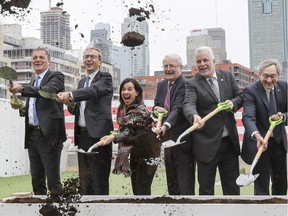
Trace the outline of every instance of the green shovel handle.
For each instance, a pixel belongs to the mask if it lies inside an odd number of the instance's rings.
[[[273,118],[269,117],[269,121],[270,125],[274,127],[282,123],[283,121],[283,116],[282,116],[277,120],[273,120],[271,119]]]
[[[220,111],[226,110],[230,108],[232,104],[232,102],[230,101],[227,103],[222,102],[217,104],[217,109]]]
[[[162,119],[162,118],[167,116],[168,112],[169,111],[161,112],[157,111],[153,111],[154,113],[157,117]]]

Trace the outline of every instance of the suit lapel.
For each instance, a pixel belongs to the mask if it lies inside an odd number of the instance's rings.
[[[261,82],[259,81],[258,80],[257,87],[259,89],[258,93],[259,91],[259,97],[262,101],[264,104],[267,111],[268,112],[269,103],[266,92]]]

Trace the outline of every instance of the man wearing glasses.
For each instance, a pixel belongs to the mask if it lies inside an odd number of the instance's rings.
[[[287,166],[286,161],[287,153],[287,140],[285,128],[287,117],[287,82],[279,79],[281,68],[279,62],[274,59],[269,59],[259,63],[258,70],[260,80],[246,87],[243,94],[243,119],[242,119],[245,129],[242,151],[241,156],[246,163],[251,164],[258,150],[262,144],[265,150],[261,156],[254,170],[254,174],[260,174],[254,183],[254,195],[269,195],[270,177],[272,182],[272,195],[287,195]],[[273,132],[273,136],[269,138],[268,143],[264,143],[264,138],[269,128],[269,116],[275,119],[282,117],[284,122],[274,128]]]
[[[166,78],[158,84],[156,96],[154,102],[154,107],[153,111],[160,112],[168,111],[168,115],[164,120],[162,127],[157,129],[156,133],[161,137],[163,137],[163,141],[170,140],[176,141],[179,135],[183,133],[190,125],[183,113],[182,108],[185,95],[185,85],[186,79],[182,74],[182,60],[180,56],[176,54],[167,54],[163,60],[163,70]],[[181,141],[186,141],[185,143],[174,147],[164,149],[164,156],[168,191],[169,195],[194,195],[195,193],[194,189],[195,181],[195,162],[192,150],[192,146],[190,136],[188,135]]]
[[[88,48],[85,52],[83,58],[83,63],[87,72],[87,76],[81,79],[78,85],[78,89],[70,92],[62,92],[58,94],[58,101],[68,104],[68,109],[70,113],[75,115],[75,126],[74,131],[75,139],[75,143],[78,147],[78,149],[82,149],[86,152],[92,145],[100,140],[100,138],[110,133],[113,129],[111,110],[111,102],[113,93],[112,78],[109,73],[100,71],[100,66],[103,58],[100,50],[93,48]],[[96,154],[90,154],[78,153],[78,158],[80,185],[80,193],[83,195],[109,195],[109,178],[111,166],[112,148],[112,144],[108,145],[99,147]]]

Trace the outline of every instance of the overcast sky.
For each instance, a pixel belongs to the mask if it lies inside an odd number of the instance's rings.
[[[155,13],[150,15],[150,19],[148,20],[150,33],[150,65],[151,71],[157,70],[161,70],[162,60],[165,54],[173,52],[179,54],[182,58],[184,63],[186,63],[186,39],[192,29],[210,28],[221,27],[226,31],[226,41],[227,57],[234,63],[239,63],[249,68],[248,9],[247,0],[82,0],[78,1],[74,0],[64,0],[63,9],[70,14],[70,25],[72,32],[72,37],[71,41],[73,49],[84,49],[89,42],[90,36],[90,31],[98,23],[110,23],[112,32],[110,37],[114,43],[118,45],[121,40],[121,24],[128,15],[128,9],[131,7],[148,9],[149,4],[154,5]],[[19,23],[23,25],[23,36],[34,36],[40,38],[40,12],[48,10],[49,0],[33,0],[30,4],[30,12],[26,14],[23,20],[14,16],[0,16],[0,23]],[[51,5],[56,7],[57,0],[51,0]],[[80,33],[84,34],[84,38],[80,37]],[[75,24],[79,26],[75,30]]]

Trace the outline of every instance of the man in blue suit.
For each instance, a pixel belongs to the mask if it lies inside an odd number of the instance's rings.
[[[258,67],[258,71],[260,78],[260,80],[246,87],[243,94],[243,119],[242,119],[245,129],[242,151],[241,156],[246,163],[251,164],[256,154],[258,149],[261,145],[265,145],[266,150],[264,152],[261,156],[253,172],[260,174],[254,183],[254,195],[269,195],[270,176],[272,183],[272,195],[287,195],[287,166],[286,162],[287,152],[287,140],[285,128],[285,124],[283,123],[275,127],[273,132],[273,136],[269,138],[268,143],[263,143],[263,140],[269,128],[269,117],[276,114],[283,117],[284,122],[287,123],[287,82],[279,79],[281,68],[279,62],[273,59],[269,59],[262,62]],[[270,104],[274,101],[276,101],[276,110],[273,110]]]
[[[156,96],[154,102],[154,110],[159,112],[168,111],[168,116],[165,118],[164,123],[158,133],[165,137],[162,141],[168,140],[172,140],[176,141],[179,135],[185,131],[190,125],[183,113],[182,107],[185,95],[185,85],[186,79],[182,74],[182,60],[180,56],[176,54],[167,54],[163,60],[163,68],[165,76],[165,79],[158,83]],[[164,149],[164,156],[168,191],[169,195],[195,195],[195,162],[192,150],[192,145],[190,135],[187,135],[182,141],[186,141],[185,143],[174,147]]]

